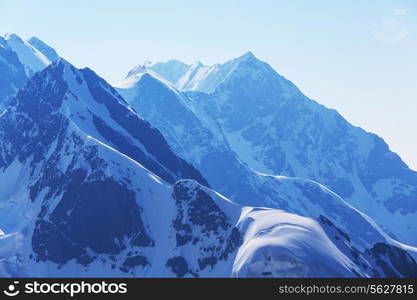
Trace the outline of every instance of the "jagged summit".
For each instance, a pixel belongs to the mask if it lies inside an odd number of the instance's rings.
[[[7,40],[11,40],[19,42],[24,43],[24,42],[17,34],[9,32],[9,33],[4,34],[4,39]]]
[[[125,78],[126,79],[130,77],[139,75],[145,72],[146,72],[147,68],[145,65],[139,65],[129,70],[129,71]]]
[[[134,85],[123,90],[132,109],[117,91],[90,69],[78,69],[63,59],[57,59],[32,75],[18,93],[9,109],[0,114],[0,249],[0,276],[27,276],[92,277],[96,276],[257,277],[361,277],[415,277],[417,269],[417,249],[400,243],[385,234],[384,229],[400,234],[399,239],[416,236],[414,205],[404,197],[413,194],[409,187],[416,177],[404,171],[382,142],[356,130],[335,113],[296,93],[296,89],[267,64],[248,53],[222,64],[189,66],[177,61],[144,65],[128,78]],[[378,212],[378,222],[385,226],[383,230],[370,218],[351,206],[339,195],[315,180],[317,176],[346,196],[352,195]],[[8,76],[23,66],[8,45],[0,48],[0,72],[5,64]],[[181,74],[185,89],[205,92],[181,92],[171,84]],[[40,51],[45,45],[34,39],[23,47]],[[358,184],[361,194],[357,197],[348,184]],[[265,174],[264,170],[281,176]]]
[[[52,62],[60,58],[59,57],[59,56],[55,49],[54,49],[50,46],[38,38],[36,37],[32,37],[27,40],[28,43],[38,50],[43,54]]]
[[[133,75],[136,73],[140,73],[146,70],[150,70],[169,82],[181,91],[198,91],[208,93],[212,93],[221,87],[222,84],[229,82],[231,78],[244,76],[246,74],[247,78],[252,77],[249,83],[255,86],[259,85],[259,82],[254,82],[258,78],[267,77],[273,74],[282,81],[286,81],[278,74],[266,63],[258,59],[252,52],[249,51],[238,57],[225,62],[212,65],[205,65],[199,61],[197,61],[190,65],[186,65],[178,61],[173,60],[163,63],[153,63],[148,66],[141,66],[141,68],[134,68],[128,75]],[[175,63],[176,67],[171,66]]]
[[[152,74],[156,75],[169,82],[173,85],[180,79],[190,66],[178,60],[174,59],[163,62],[158,62],[154,63],[147,61],[142,65],[137,66],[131,69],[125,79],[129,80],[133,77],[138,77],[142,74],[146,72],[150,72]]]
[[[249,51],[244,54],[236,58],[222,64],[218,63],[213,65],[206,65],[199,61],[196,61],[190,65],[188,65],[180,61],[175,59],[162,62],[158,62],[154,63],[147,61],[142,65],[137,66],[131,69],[125,79],[141,76],[144,72],[151,71],[154,76],[157,75],[164,79],[180,90],[187,91],[200,91],[210,93],[214,92],[217,88],[228,76],[232,75],[233,70],[240,64],[247,62],[258,63],[260,67],[263,63],[255,57],[255,55]]]
[[[145,60],[143,66],[148,67],[150,67],[161,64],[162,65],[182,65],[188,65],[186,64],[180,60],[176,59],[168,59],[170,60],[155,62],[150,61],[152,60]]]
[[[3,47],[3,48],[7,46],[6,40],[1,36],[0,37],[0,46]]]
[[[253,58],[257,59],[255,55],[254,56],[253,52],[249,51],[245,53],[236,59],[244,60],[247,59],[253,59]]]
[[[22,39],[17,35],[13,33],[7,33],[5,36],[5,40],[10,48],[16,53],[18,57],[20,62],[25,66],[27,75],[29,77],[35,73],[41,70],[51,63],[51,60],[38,49]]]

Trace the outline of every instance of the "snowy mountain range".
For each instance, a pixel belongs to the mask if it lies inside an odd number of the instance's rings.
[[[202,87],[201,91],[178,90],[179,85],[170,82],[160,74],[144,66],[131,71],[125,81],[117,85],[119,91],[125,98],[144,118],[161,131],[173,149],[197,167],[213,187],[240,204],[253,205],[254,194],[262,194],[264,199],[259,205],[287,209],[305,216],[311,216],[311,211],[290,200],[284,205],[277,187],[267,189],[254,178],[253,173],[277,175],[294,178],[302,178],[323,184],[354,207],[369,215],[393,237],[410,244],[417,245],[417,173],[407,167],[397,154],[390,151],[388,145],[380,138],[348,123],[340,114],[319,104],[303,95],[297,87],[274,71],[268,64],[259,60],[251,52],[220,65],[215,65],[216,74],[199,77],[200,82],[196,86]],[[319,201],[324,208],[327,202]],[[323,208],[329,213],[333,213],[331,209]]]
[[[254,147],[240,148],[231,142],[228,129],[240,132],[226,116],[225,105],[238,115],[236,126],[251,108],[234,103],[241,92],[234,90],[243,86],[251,97],[268,102],[257,88],[246,84],[231,84],[242,74],[241,63],[256,60],[251,53],[229,63],[218,74],[217,82],[207,79],[214,92],[179,91],[171,81],[180,81],[191,67],[174,60],[169,63],[148,63],[131,71],[127,79],[115,89],[90,69],[78,69],[58,56],[54,49],[35,37],[25,42],[16,36],[11,47],[9,34],[7,39],[0,39],[0,72],[7,75],[0,85],[9,95],[4,110],[0,115],[0,255],[0,276],[18,276],[179,277],[417,277],[417,248],[407,245],[410,229],[398,240],[386,234],[384,220],[372,219],[348,203],[340,196],[311,176],[300,177],[295,174],[267,173],[258,168],[242,154],[252,155]],[[291,89],[291,84],[280,77],[281,88],[285,86],[288,97],[300,97],[300,101],[308,101]],[[278,92],[275,78],[264,78],[259,74],[254,77],[271,85],[271,92]],[[38,70],[33,69],[40,54],[49,61]],[[21,87],[16,86],[17,74],[22,75]]]

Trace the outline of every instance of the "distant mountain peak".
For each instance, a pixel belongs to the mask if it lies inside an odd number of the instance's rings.
[[[134,67],[130,70],[125,78],[127,79],[127,78],[144,73],[147,69],[146,65],[146,61],[144,65],[138,65]]]
[[[29,43],[25,41],[17,35],[13,33],[8,33],[4,35],[4,39],[9,47],[16,53],[18,57],[20,62],[24,65],[26,70],[26,74],[30,77],[35,73],[43,69],[51,63],[51,60],[43,53],[42,49],[40,50],[33,46]]]
[[[299,175],[310,162],[302,156],[305,152],[309,156],[312,150],[303,148],[301,153],[294,157],[289,156],[306,142],[310,145],[310,136],[315,136],[313,142],[326,138],[324,145],[326,150],[333,147],[332,142],[334,134],[343,140],[349,131],[343,131],[343,125],[330,134],[326,132],[332,124],[328,123],[311,133],[310,128],[323,119],[327,122],[333,114],[318,116],[317,109],[309,100],[287,96],[294,89],[287,81],[278,75],[265,62],[247,56],[233,59],[224,70],[226,79],[221,89],[212,94],[194,93],[181,93],[175,94],[156,82],[149,73],[144,74],[134,89],[119,90],[125,98],[144,118],[161,131],[173,150],[189,161],[200,170],[211,186],[224,195],[245,206],[272,206],[318,220],[328,235],[336,240],[337,246],[358,258],[357,249],[372,249],[383,233],[372,223],[368,223],[367,218],[347,204],[343,199],[322,185],[308,179],[309,175],[303,172]],[[264,173],[281,174],[281,172],[256,172],[261,164],[252,163],[263,149],[267,149],[267,162],[274,161],[278,167],[290,166],[287,176],[295,174],[297,178],[268,175]],[[278,145],[274,141],[287,140],[291,147]],[[384,253],[394,253],[398,250],[388,246]],[[190,194],[196,185],[190,184],[186,194]],[[321,149],[318,159],[326,155],[326,151]],[[377,257],[373,250],[364,250],[371,255]],[[248,159],[246,155],[253,150],[254,155]],[[209,71],[215,66],[206,66],[204,71]],[[244,146],[247,141],[252,143],[253,147]],[[224,75],[216,70],[211,75]],[[326,168],[334,160],[328,158]],[[257,141],[262,141],[262,147],[257,147]],[[315,159],[316,155],[310,155],[308,159]],[[352,244],[351,250],[345,246]],[[334,147],[340,147],[338,142]],[[263,273],[266,268],[262,265]],[[415,236],[410,232],[409,236]]]
[[[144,73],[149,72],[153,75],[175,86],[179,79],[186,73],[190,66],[179,60],[175,59],[171,59],[164,62],[156,62],[154,63],[148,60],[142,65],[138,65],[130,70],[125,78],[124,84],[126,84],[126,80],[131,80],[130,85],[134,84],[135,78],[141,77]]]
[[[223,64],[224,65],[229,64],[227,63],[233,62],[237,65],[236,66],[240,63],[250,63],[252,64],[252,68],[262,68],[265,66],[269,66],[269,65],[255,56],[252,52],[249,51],[244,54]],[[271,67],[270,67],[271,69],[273,68]]]
[[[7,33],[4,35],[4,39],[7,40],[11,40],[18,41],[22,43],[24,42],[17,34],[13,33]]]
[[[125,79],[136,77],[149,71],[167,81],[178,89],[186,91],[199,91],[209,93],[214,92],[218,87],[222,83],[235,72],[241,64],[249,63],[254,65],[249,65],[255,73],[259,68],[264,68],[265,63],[260,60],[250,51],[249,51],[238,57],[221,64],[219,63],[212,65],[205,65],[200,61],[196,61],[190,65],[186,64],[179,60],[173,59],[163,62],[157,62],[145,61],[144,65],[139,65],[131,69],[128,73]]]
[[[149,60],[145,60],[144,64],[142,65],[145,67],[152,66],[154,63],[153,62]]]
[[[240,56],[223,63],[219,63],[212,65],[205,65],[200,61],[196,61],[190,65],[187,65],[177,60],[172,60],[162,63],[146,63],[142,67],[152,71],[175,86],[177,89],[185,91],[198,91],[208,93],[213,93],[219,86],[221,84],[238,71],[244,68],[248,71],[255,73],[261,71],[266,71],[271,73],[269,74],[275,73],[272,68],[262,61],[257,58],[251,51],[249,51]],[[130,75],[136,73],[138,69],[132,69],[129,73]]]
[[[206,66],[201,62],[199,61],[195,61],[190,67],[190,68],[194,68]]]
[[[257,57],[250,51],[249,51],[245,53],[236,59],[243,60],[255,58]]]

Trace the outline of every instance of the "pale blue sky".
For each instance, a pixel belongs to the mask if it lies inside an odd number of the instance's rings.
[[[176,58],[190,63],[197,60],[210,65],[238,56],[250,50],[259,58],[268,62],[280,73],[298,85],[306,95],[331,108],[335,108],[354,124],[381,135],[390,145],[392,150],[397,151],[412,168],[417,169],[417,0],[316,0],[198,1],[70,0],[0,0],[0,33],[14,32],[24,38],[35,35],[55,47],[62,56],[77,66],[88,66],[112,83],[122,79],[131,67],[147,60],[155,61]]]

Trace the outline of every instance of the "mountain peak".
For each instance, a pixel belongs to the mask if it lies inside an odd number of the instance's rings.
[[[262,70],[271,73],[266,66],[267,64],[256,58],[254,54],[250,51],[249,51],[238,57],[221,64],[205,65],[201,61],[196,61],[190,65],[185,64],[177,60],[173,60],[162,63],[154,63],[146,65],[146,69],[151,70],[175,86],[177,89],[187,91],[199,91],[207,93],[212,93],[224,82],[234,74],[243,72],[256,73]]]
[[[4,48],[8,45],[7,44],[5,40],[1,35],[0,38],[0,46]]]
[[[237,66],[242,63],[250,63],[254,66],[252,67],[260,67],[260,66],[265,64],[264,62],[259,59],[250,51],[249,51],[244,54],[223,64],[224,65],[232,65]]]
[[[195,61],[191,66],[192,69],[202,67],[205,65],[203,63],[199,61]]]
[[[238,58],[238,59],[245,60],[247,59],[256,58],[254,54],[250,51],[247,52],[241,56],[239,57]]]
[[[4,35],[4,39],[7,41],[12,41],[21,43],[25,43],[24,42],[19,36],[14,33],[7,33]]]
[[[17,35],[13,33],[6,33],[4,38],[8,46],[16,53],[20,61],[25,67],[26,72],[29,78],[35,73],[43,69],[51,63],[50,59],[38,49],[22,39]]]
[[[181,178],[189,178],[194,179],[203,184],[207,185],[205,179],[190,165],[175,155],[168,146],[162,135],[146,123],[105,80],[98,76],[95,72],[88,68],[78,69],[64,59],[59,59],[43,70],[35,74],[19,92],[15,99],[14,111],[27,114],[29,118],[41,124],[50,124],[47,119],[54,119],[62,128],[70,123],[72,129],[79,130],[86,136],[94,136],[128,156],[167,182],[172,183]],[[133,141],[136,146],[129,145],[129,141]]]
[[[38,38],[34,36],[27,40],[27,43],[31,45],[31,46],[35,48],[48,58],[51,62],[56,60],[60,57],[59,56],[55,50],[50,46]]]
[[[151,63],[146,61],[144,65],[138,65],[134,67],[130,70],[125,78],[126,79],[130,77],[138,75],[143,73],[146,72],[147,68],[147,63]]]
[[[145,61],[144,65],[139,65],[131,69],[128,73],[125,79],[129,79],[141,77],[141,75],[147,72],[151,72],[151,74],[156,75],[156,74],[164,80],[174,85],[175,85],[182,76],[186,73],[190,66],[179,60],[175,59],[171,59],[164,62],[157,62]]]
[[[44,44],[44,42],[37,37],[35,36],[30,37],[27,41],[29,43],[36,42],[34,43],[39,42]]]

